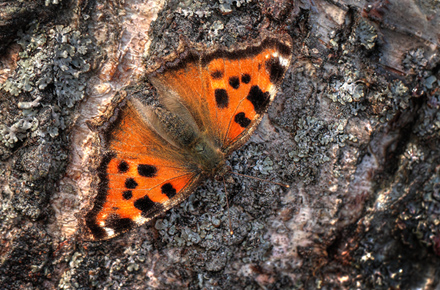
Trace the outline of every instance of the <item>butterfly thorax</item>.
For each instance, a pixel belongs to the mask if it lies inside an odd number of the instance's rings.
[[[171,144],[183,151],[187,157],[188,162],[196,166],[201,173],[208,176],[213,177],[224,167],[225,161],[225,155],[217,145],[213,143],[206,132],[200,132],[199,128],[191,117],[188,112],[181,114],[176,114],[162,108],[157,108],[155,112],[161,128],[159,131],[160,135],[166,139]],[[156,131],[159,126],[155,126]]]
[[[225,167],[225,156],[223,152],[213,144],[208,139],[205,134],[201,134],[200,138],[196,141],[195,146],[191,148],[193,156],[197,161],[199,168],[203,174],[212,177],[218,175],[221,170]]]

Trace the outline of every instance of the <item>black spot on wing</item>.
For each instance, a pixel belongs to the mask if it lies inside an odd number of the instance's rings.
[[[118,172],[120,173],[124,173],[128,171],[129,167],[128,163],[125,161],[121,161],[118,165]]]
[[[240,85],[240,81],[238,77],[234,76],[235,77],[230,77],[229,80],[229,84],[232,88],[237,89],[238,89]]]
[[[155,166],[143,164],[139,164],[137,169],[140,176],[147,177],[151,177],[149,178],[156,176],[157,170],[157,169]]]
[[[214,71],[211,74],[211,76],[212,78],[217,80],[223,78],[223,72],[222,72],[218,70]]]
[[[285,67],[281,65],[281,64],[278,58],[272,58],[268,60],[267,60],[265,64],[270,77],[270,81],[275,84],[278,84],[282,79],[284,75],[285,71]]]
[[[125,187],[129,189],[135,189],[138,185],[138,183],[132,178],[127,178],[125,182]]]
[[[176,190],[172,185],[171,183],[165,183],[161,188],[162,193],[164,194],[170,199],[176,195]]]
[[[142,211],[142,212],[146,212],[151,209],[155,206],[155,202],[153,202],[147,195],[135,201],[134,204],[135,208],[136,208]]]
[[[248,84],[250,82],[251,78],[249,74],[243,74],[241,77],[241,81],[246,84]]]
[[[147,196],[149,195],[145,195],[145,196],[135,201],[134,204],[135,208],[136,208],[142,211],[142,216],[147,217],[151,217],[162,210],[163,206],[159,203],[154,202]]]
[[[131,219],[127,218],[122,218],[117,214],[111,214],[108,218],[105,223],[105,226],[114,230],[116,232],[114,233],[119,233],[127,231],[133,227],[134,223]]]
[[[251,122],[251,120],[250,119],[246,117],[244,112],[239,112],[241,113],[236,114],[234,118],[234,121],[238,124],[243,128],[246,128]]]
[[[265,112],[270,102],[270,96],[269,92],[262,92],[258,85],[254,85],[256,86],[252,86],[247,97],[248,100],[253,104],[255,112],[258,114],[261,114]]]
[[[215,96],[217,107],[221,109],[223,108],[227,108],[229,104],[229,97],[225,89],[216,89],[215,92]]]
[[[132,191],[130,190],[126,190],[128,191],[124,191],[122,195],[122,197],[126,200],[127,200],[131,199],[133,195],[132,196]]]

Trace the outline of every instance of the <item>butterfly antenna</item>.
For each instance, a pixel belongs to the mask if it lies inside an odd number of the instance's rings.
[[[225,188],[226,201],[228,214],[229,226],[230,231],[230,235],[233,235],[232,225],[231,220],[229,206],[227,190],[225,181],[224,180],[223,178],[224,190]]]
[[[256,177],[243,174],[242,174],[235,172],[231,171],[229,172],[235,175],[246,177],[252,179],[258,180],[260,181],[269,183],[285,187],[286,188],[290,188],[290,186],[286,184],[275,182],[269,180],[263,179]]]

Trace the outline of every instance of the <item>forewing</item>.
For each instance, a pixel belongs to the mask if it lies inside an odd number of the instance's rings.
[[[220,144],[220,139],[216,119],[211,118],[209,112],[213,109],[207,98],[207,90],[201,65],[201,57],[198,52],[189,50],[183,52],[175,60],[166,63],[159,69],[149,73],[149,79],[157,90],[161,103],[167,107],[171,111],[178,114],[183,113],[182,117],[189,122],[195,122],[201,132],[209,132],[211,137],[215,144]],[[189,117],[185,115],[188,111],[192,115]]]
[[[203,67],[207,98],[210,105],[211,118],[215,120],[218,125],[222,149],[228,154],[244,143],[259,123],[262,117],[273,100],[286,71],[290,64],[291,56],[291,46],[288,40],[265,39],[260,45],[248,48],[240,52],[221,52],[222,56],[217,58],[208,57],[204,62],[205,66]]]
[[[161,68],[149,74],[149,79],[158,90],[162,102],[172,111],[180,111],[175,109],[183,106],[189,111],[199,128],[200,132],[205,132],[219,148],[228,154],[244,143],[258,124],[275,96],[277,90],[291,61],[291,39],[287,36],[276,38],[267,37],[253,45],[242,48],[238,47],[230,49],[219,49],[209,52],[184,51],[171,61],[164,63]]]

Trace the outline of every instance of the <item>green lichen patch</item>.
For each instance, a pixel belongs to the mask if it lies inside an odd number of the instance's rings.
[[[7,120],[1,120],[0,129],[0,141],[7,147],[12,148],[29,136],[43,136],[47,134],[53,138],[58,136],[60,130],[65,129],[64,119],[67,112],[59,108],[71,108],[79,101],[84,98],[87,78],[86,72],[90,71],[90,64],[87,59],[90,55],[91,47],[91,40],[78,31],[59,25],[47,31],[44,30],[37,25],[33,25],[28,31],[20,33],[18,42],[23,50],[20,54],[20,59],[17,63],[17,67],[14,73],[1,85],[0,89],[22,100],[16,106],[21,110],[21,114]],[[46,121],[36,117],[37,115],[44,116],[41,112],[41,106],[47,102],[53,101],[57,106],[51,108],[51,116],[53,120],[51,126],[42,126]]]
[[[357,26],[355,31],[356,41],[359,43],[368,50],[372,49],[375,46],[377,37],[377,32],[375,27],[370,22],[365,19],[361,19]]]
[[[35,27],[21,34],[21,39],[17,42],[22,46],[23,51],[20,55],[21,59],[17,64],[17,68],[14,74],[2,85],[2,89],[16,96],[24,92],[34,92],[43,91],[50,85],[54,86],[53,92],[59,105],[71,108],[80,100],[84,98],[85,92],[86,77],[85,73],[89,71],[90,67],[86,56],[90,49],[91,39],[81,36],[81,32],[73,30],[69,27],[58,25],[47,32]],[[41,50],[45,46],[45,51]]]
[[[413,132],[424,139],[430,139],[434,140],[439,136],[440,132],[440,94],[433,94],[429,99],[426,105],[424,105],[420,110],[420,116],[419,120],[413,130]]]

